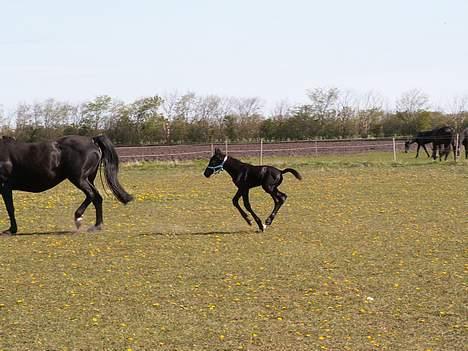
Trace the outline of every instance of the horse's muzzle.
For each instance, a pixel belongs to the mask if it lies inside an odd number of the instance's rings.
[[[203,174],[204,176],[208,178],[213,174],[213,170],[208,168],[206,168]]]

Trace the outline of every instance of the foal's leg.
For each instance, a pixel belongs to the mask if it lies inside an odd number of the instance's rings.
[[[274,200],[275,204],[272,212],[265,222],[266,225],[271,225],[277,213],[286,200],[287,199],[287,195],[281,192],[275,187],[274,188],[270,190],[271,189],[264,188],[266,192],[268,192]]]
[[[10,224],[10,228],[7,230],[3,231],[4,234],[16,234],[17,232],[17,226],[15,217],[14,212],[13,198],[12,189],[6,186],[3,186],[2,191],[2,196],[9,216]]]
[[[419,149],[420,151],[421,144],[418,143],[417,146],[417,150],[415,158],[418,158],[419,154]]]
[[[247,210],[253,217],[259,228],[259,230],[263,232],[266,227],[263,224],[261,220],[255,213],[251,207],[249,200],[249,190],[247,189],[242,193],[243,201],[244,205]]]
[[[232,200],[233,205],[237,208],[239,212],[246,222],[250,225],[252,225],[252,223],[250,219],[248,218],[248,214],[241,208],[239,204],[239,200],[242,194],[242,192],[239,188],[237,192],[235,195]]]

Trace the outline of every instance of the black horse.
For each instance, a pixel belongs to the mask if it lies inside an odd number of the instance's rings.
[[[452,146],[453,151],[454,155],[454,159],[456,159],[456,156],[455,133],[453,128],[448,126],[437,128],[432,130],[432,135],[433,143],[432,141],[433,149],[432,157],[435,161],[437,158],[437,150],[439,154],[439,160],[441,160],[443,155],[445,155],[445,161],[450,153],[450,146]]]
[[[246,222],[250,225],[253,225],[247,214],[240,206],[238,201],[242,195],[244,205],[247,210],[253,217],[260,231],[264,231],[267,225],[271,225],[278,211],[287,199],[287,195],[278,190],[279,185],[283,182],[283,173],[292,173],[297,179],[302,180],[301,175],[296,170],[289,168],[281,170],[271,166],[256,166],[248,164],[222,153],[220,149],[216,148],[214,154],[211,158],[207,167],[204,172],[205,177],[209,177],[224,170],[228,172],[232,179],[238,190],[232,200],[233,204],[238,210]],[[273,198],[274,204],[274,208],[270,215],[266,220],[264,225],[261,220],[252,209],[249,200],[249,190],[260,185]]]
[[[430,157],[431,156],[427,150],[425,145],[433,142],[432,136],[433,132],[432,130],[429,131],[422,131],[417,133],[415,137],[405,142],[405,153],[408,153],[411,144],[416,143],[417,143],[417,149],[416,158],[418,158],[420,149],[422,146],[428,157]]]
[[[117,199],[125,204],[132,200],[132,196],[127,193],[120,184],[117,177],[119,162],[115,149],[109,139],[104,134],[92,138],[81,136],[65,136],[55,141],[36,143],[23,143],[7,137],[0,140],[0,189],[10,220],[10,228],[2,233],[14,235],[17,231],[17,225],[14,213],[13,196],[13,190],[17,190],[29,192],[42,192],[54,187],[64,180],[67,179],[84,193],[86,198],[76,211],[74,216],[77,229],[80,227],[83,213],[92,202],[96,211],[96,224],[88,229],[92,231],[101,229],[103,221],[102,204],[103,199],[94,185],[94,181],[99,167],[103,163],[105,177],[108,185]]]
[[[464,146],[465,150],[465,158],[468,159],[468,128],[466,128],[460,133],[459,148],[459,152],[461,152],[461,147]]]

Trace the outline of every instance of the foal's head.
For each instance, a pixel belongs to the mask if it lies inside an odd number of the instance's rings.
[[[214,153],[209,162],[204,172],[204,176],[208,178],[209,177],[214,174],[216,174],[224,170],[224,168],[223,170],[224,164],[227,159],[227,155],[223,154],[221,150],[218,148],[216,148]]]

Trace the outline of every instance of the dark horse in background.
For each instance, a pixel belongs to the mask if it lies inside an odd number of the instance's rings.
[[[465,158],[468,159],[468,128],[466,128],[460,133],[459,148],[459,152],[461,152],[461,147],[464,146],[465,150]]]
[[[132,200],[132,196],[127,193],[120,184],[117,177],[119,162],[115,149],[109,139],[104,134],[92,138],[81,136],[66,136],[54,141],[35,143],[28,143],[18,142],[11,138],[5,136],[0,142],[0,189],[10,220],[10,228],[2,233],[9,234],[14,234],[18,231],[14,212],[13,195],[13,190],[17,190],[37,193],[50,189],[67,179],[84,193],[86,197],[75,213],[75,224],[78,230],[82,220],[82,215],[91,202],[94,206],[96,211],[96,223],[88,230],[92,231],[101,229],[103,221],[102,198],[95,186],[94,181],[99,167],[103,162],[106,181],[112,192],[119,201],[125,204]]]
[[[454,158],[456,150],[454,139],[454,131],[452,127],[444,126],[446,127],[436,128],[429,131],[424,131],[418,132],[414,138],[405,142],[405,152],[409,152],[409,148],[412,143],[417,143],[417,148],[416,159],[419,155],[419,150],[421,145],[429,158],[430,156],[425,146],[427,144],[432,143],[432,158],[435,160],[437,157],[437,151],[439,154],[439,160],[441,160],[443,155],[445,155],[445,160],[446,160],[450,151],[450,145],[452,146],[454,153]]]
[[[450,153],[450,147],[451,145],[453,150],[454,156],[455,161],[456,159],[455,132],[453,128],[448,126],[437,128],[432,130],[432,135],[433,143],[432,141],[433,148],[432,157],[435,161],[437,158],[437,150],[439,155],[439,160],[441,160],[443,155],[445,155],[445,161]]]
[[[253,225],[247,214],[240,206],[238,201],[242,196],[244,205],[247,210],[253,217],[258,226],[259,230],[263,232],[267,225],[271,225],[274,218],[281,207],[287,199],[287,195],[278,190],[279,185],[283,182],[283,173],[292,173],[297,179],[302,180],[301,175],[296,170],[289,168],[281,170],[271,166],[256,166],[248,164],[222,153],[220,149],[216,148],[214,154],[211,158],[207,167],[204,172],[206,178],[223,170],[227,170],[238,190],[232,200],[233,204],[238,210],[246,222],[250,225]],[[274,202],[274,208],[270,215],[266,220],[264,225],[261,220],[255,213],[251,207],[249,200],[249,190],[260,185],[272,198]]]
[[[417,147],[416,158],[418,158],[420,149],[422,146],[427,155],[427,157],[430,157],[430,155],[426,148],[426,144],[432,143],[433,139],[432,140],[432,135],[433,131],[431,130],[429,131],[422,131],[417,133],[415,137],[405,142],[405,153],[408,153],[411,144],[416,143],[417,143]]]

